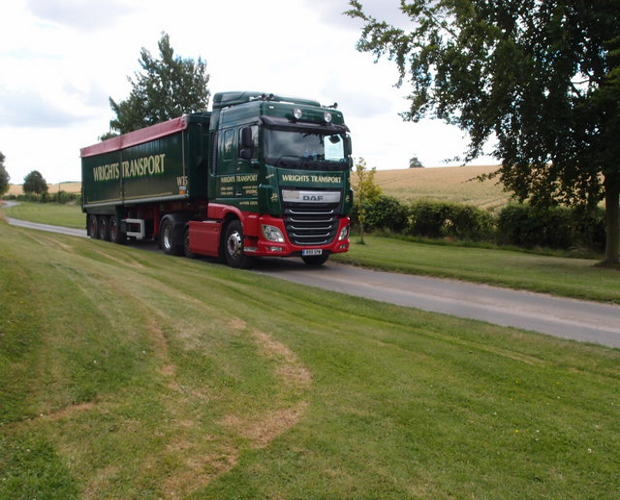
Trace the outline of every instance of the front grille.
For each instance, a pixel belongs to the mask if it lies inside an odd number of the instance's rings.
[[[286,203],[284,210],[284,220],[286,229],[289,239],[293,244],[301,246],[312,246],[323,245],[331,243],[336,235],[337,230],[339,226],[339,203],[331,204],[316,204]]]

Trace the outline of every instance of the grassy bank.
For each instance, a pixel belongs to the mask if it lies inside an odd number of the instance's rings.
[[[19,205],[3,210],[10,216],[14,218],[34,222],[81,229],[85,228],[86,224],[86,219],[78,204],[39,203],[35,202],[19,202]]]
[[[0,498],[77,499],[241,499],[245,498],[348,499],[615,499],[620,492],[616,465],[620,460],[620,352],[319,291],[209,263],[179,259],[100,242],[15,228],[0,223],[0,416]]]

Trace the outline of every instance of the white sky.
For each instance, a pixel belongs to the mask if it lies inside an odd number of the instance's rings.
[[[426,167],[446,165],[443,160],[462,154],[465,143],[459,130],[434,120],[416,124],[403,122],[398,113],[407,109],[407,84],[400,89],[393,87],[398,77],[395,64],[384,59],[375,65],[373,55],[355,50],[362,24],[341,14],[349,8],[346,0],[10,0],[0,5],[0,151],[6,156],[5,165],[13,183],[20,184],[27,173],[38,169],[49,183],[80,180],[79,148],[99,142],[97,138],[108,130],[113,115],[107,98],[111,97],[118,102],[128,97],[131,87],[127,79],[140,69],[138,61],[141,48],[146,47],[154,57],[160,57],[157,45],[163,31],[169,34],[172,47],[179,57],[206,60],[211,94],[229,90],[250,90],[317,99],[327,106],[337,101],[352,132],[354,156],[365,158],[368,166],[383,169],[407,168],[410,157],[417,156]],[[361,0],[374,16],[406,26],[405,17],[397,10],[398,0]],[[487,158],[478,163],[493,162]]]

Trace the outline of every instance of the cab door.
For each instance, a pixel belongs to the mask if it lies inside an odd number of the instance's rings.
[[[236,206],[241,209],[251,211],[257,208],[258,174],[258,126],[235,126],[218,131],[214,138],[216,155],[214,163],[215,197],[216,201]]]

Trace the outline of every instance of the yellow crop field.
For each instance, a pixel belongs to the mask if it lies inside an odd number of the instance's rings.
[[[405,202],[410,202],[423,199],[451,202],[473,205],[485,209],[494,210],[503,207],[510,199],[510,193],[505,192],[502,185],[496,180],[477,181],[476,177],[496,170],[498,166],[468,166],[460,167],[416,168],[412,169],[376,170],[375,180],[385,194],[395,197]],[[79,193],[81,189],[81,182],[67,182],[59,184],[49,184],[49,194],[56,193],[60,190],[70,193]],[[21,185],[11,184],[8,194],[18,195],[23,193]],[[355,182],[355,174],[351,179]]]
[[[68,193],[80,193],[81,189],[81,182],[75,181],[77,182],[65,182],[58,184],[48,184],[48,194],[54,194],[60,191],[64,191]],[[9,187],[8,194],[17,196],[23,194],[22,185],[10,184]]]
[[[376,170],[375,180],[385,194],[395,197],[402,201],[409,202],[423,199],[467,204],[490,210],[500,209],[510,201],[510,193],[505,192],[502,185],[496,179],[479,182],[476,177],[497,170],[498,166],[466,166],[461,167],[421,168],[390,170]]]

